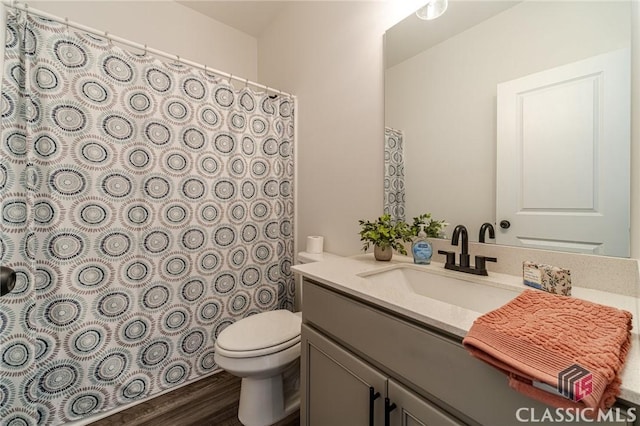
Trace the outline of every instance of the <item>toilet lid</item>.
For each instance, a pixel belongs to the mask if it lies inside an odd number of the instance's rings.
[[[227,351],[237,351],[241,352],[252,351],[274,347],[299,338],[301,330],[301,317],[287,310],[276,310],[249,316],[227,327],[221,332],[216,341],[217,346]]]

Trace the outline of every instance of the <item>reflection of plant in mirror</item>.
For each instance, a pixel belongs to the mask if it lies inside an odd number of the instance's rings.
[[[359,232],[360,240],[364,242],[363,246],[363,250],[368,250],[370,243],[383,249],[390,247],[404,255],[408,253],[401,242],[410,242],[412,238],[411,229],[407,223],[403,221],[393,221],[388,213],[378,218],[375,222],[359,220],[361,231]]]
[[[446,226],[449,224],[442,220],[436,220],[432,219],[430,213],[426,213],[413,218],[413,225],[410,227],[412,236],[417,236],[420,230],[420,225],[425,225],[424,227],[427,237],[437,238],[441,237],[441,234]]]

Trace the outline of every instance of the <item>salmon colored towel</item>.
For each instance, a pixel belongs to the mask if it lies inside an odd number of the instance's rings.
[[[463,341],[465,348],[474,356],[499,369],[509,376],[509,383],[511,387],[524,394],[554,407],[573,408],[607,409],[612,406],[620,390],[620,374],[629,348],[632,314],[626,311],[566,296],[562,296],[534,290],[527,290],[503,306],[477,318]],[[554,389],[558,389],[558,374],[576,364],[592,373],[591,389],[577,394],[589,394],[577,401],[534,387],[532,381],[545,383]]]

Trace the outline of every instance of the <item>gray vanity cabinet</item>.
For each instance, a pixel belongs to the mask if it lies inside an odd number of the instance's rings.
[[[305,396],[301,416],[302,424],[310,426],[366,425],[391,426],[457,426],[461,425],[429,403],[357,357],[304,324],[302,330],[302,357],[303,371],[302,388]],[[385,409],[394,407],[388,411],[388,424],[385,418]]]
[[[463,424],[447,415],[428,401],[422,398],[396,382],[392,379],[388,379],[387,388],[388,397],[392,404],[396,404],[397,407],[390,412],[390,425],[405,426],[459,426]]]
[[[460,343],[460,338],[443,334],[437,330],[374,304],[337,291],[331,286],[303,279],[304,306],[303,310],[301,375],[301,424],[309,426],[410,425],[432,425],[439,426],[464,424],[493,426],[519,424],[518,412],[526,416],[537,412],[538,421],[531,417],[528,421],[540,424],[558,424],[557,421],[539,421],[540,414],[551,408],[509,388],[506,377],[495,369],[470,356]],[[640,426],[640,422],[626,421],[608,421],[597,423],[572,421],[576,425],[606,424],[611,425]],[[389,423],[385,422],[385,399],[396,406],[389,414]],[[371,404],[373,413],[370,417],[370,388],[379,395]]]
[[[355,425],[369,425],[369,396],[371,387],[373,394],[383,391],[386,387],[386,377],[365,363],[345,351],[324,337],[303,325],[302,332],[302,359],[303,369],[306,373],[302,378],[301,384],[305,394],[305,406],[301,413],[301,424],[306,424],[310,426],[328,426],[344,424]],[[372,417],[380,419],[383,414],[381,403],[376,404],[372,394]],[[378,400],[382,399],[378,393]],[[381,425],[381,421],[374,423]]]

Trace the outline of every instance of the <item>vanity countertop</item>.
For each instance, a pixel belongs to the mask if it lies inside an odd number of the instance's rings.
[[[395,255],[390,262],[376,262],[371,254],[350,257],[334,258],[326,261],[292,266],[295,272],[335,289],[413,320],[462,338],[464,337],[476,318],[485,313],[474,311],[454,305],[394,288],[393,283],[386,285],[375,284],[359,275],[391,268],[402,263],[412,263],[412,258]],[[639,326],[640,298],[579,287],[574,284],[571,296],[627,310],[634,315],[631,351],[629,351],[623,372],[620,399],[640,405],[640,343]],[[435,273],[456,278],[514,290],[522,290],[530,288],[524,285],[521,277],[491,272],[489,276],[485,277],[445,270],[443,264],[434,262],[429,265],[418,266]]]

